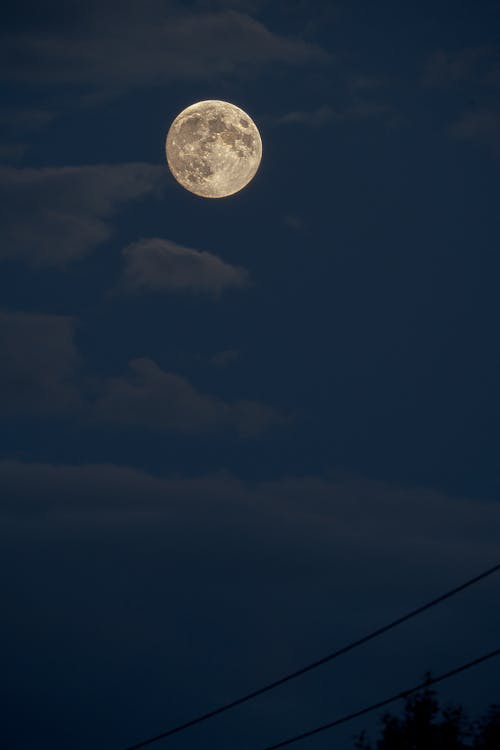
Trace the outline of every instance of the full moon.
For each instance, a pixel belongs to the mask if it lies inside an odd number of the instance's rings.
[[[249,183],[257,172],[262,156],[262,144],[259,132],[254,122],[242,109],[228,102],[216,100],[207,100],[198,102],[184,109],[174,120],[168,132],[166,140],[166,154],[168,165],[175,179],[185,188],[196,195],[208,198],[219,198],[229,196],[239,191]]]

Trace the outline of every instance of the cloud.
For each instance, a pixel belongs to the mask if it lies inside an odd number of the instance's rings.
[[[288,227],[293,230],[298,231],[302,230],[304,227],[304,223],[303,218],[296,214],[286,214],[283,218],[283,223]]]
[[[312,127],[319,127],[328,124],[334,120],[339,118],[339,115],[334,111],[332,107],[326,105],[311,111],[292,111],[275,118],[274,123],[278,125],[303,124]]]
[[[432,55],[427,64],[424,81],[429,85],[439,87],[456,87],[460,85],[459,92],[462,101],[464,92],[468,92],[468,97],[473,106],[462,112],[450,127],[450,134],[455,138],[466,141],[475,141],[490,147],[496,155],[500,156],[500,111],[498,107],[498,93],[500,89],[500,47],[493,45],[473,46],[450,52],[439,50]]]
[[[463,140],[470,140],[480,142],[492,148],[496,155],[500,157],[500,111],[484,108],[477,110],[466,112],[462,116],[457,122],[452,125],[451,130],[452,135],[457,138]]]
[[[108,379],[99,384],[100,394],[92,405],[91,418],[95,421],[110,424],[131,426],[176,432],[187,435],[206,434],[230,429],[235,430],[242,438],[255,437],[272,426],[283,422],[283,418],[269,406],[258,402],[242,400],[227,402],[218,397],[200,392],[181,375],[165,371],[149,358],[137,358],[129,363],[130,373],[124,376]]]
[[[29,147],[23,143],[0,143],[0,161],[9,162],[14,162],[18,161],[22,159]]]
[[[194,0],[194,7],[201,10],[228,9],[238,10],[250,13],[256,13],[270,0]]]
[[[224,368],[233,363],[239,358],[239,349],[229,349],[217,353],[213,355],[210,359],[210,363],[215,367],[220,368]]]
[[[24,133],[40,129],[54,119],[55,114],[48,110],[37,108],[3,108],[0,112],[0,127],[6,128],[10,131],[16,133],[20,131]]]
[[[76,383],[79,358],[74,342],[74,322],[72,318],[63,316],[5,312],[0,311],[0,349],[2,364],[0,371],[0,412],[6,414],[33,413],[38,414],[57,413],[73,411],[80,406],[80,398]]]
[[[279,117],[271,118],[271,122],[275,125],[302,125],[313,128],[319,128],[336,121],[341,121],[373,118],[388,118],[389,122],[393,124],[397,122],[393,108],[389,105],[377,102],[364,100],[354,96],[351,104],[342,108],[335,109],[329,105],[324,105],[316,109],[308,111],[297,110],[289,112]]]
[[[115,165],[73,166],[35,169],[8,167],[0,167],[0,220],[0,257],[21,260],[35,266],[63,266],[88,254],[110,237],[112,230],[110,220],[126,202],[142,198],[158,189],[164,172],[161,168],[146,163],[130,163]]]
[[[148,2],[140,4],[134,3],[93,5],[86,13],[85,21],[71,26],[27,30],[4,38],[3,46],[3,64],[4,76],[15,79],[44,81],[50,83],[92,84],[100,88],[125,88],[148,85],[159,85],[178,80],[210,80],[216,75],[232,74],[278,64],[300,65],[311,62],[323,62],[329,59],[328,54],[316,45],[298,38],[290,38],[276,34],[242,10],[230,8],[190,12],[165,2]],[[78,15],[85,12],[75,8]]]
[[[223,529],[229,543],[235,526],[244,528],[246,534],[267,539],[270,545],[295,546],[320,561],[331,555],[343,561],[347,552],[350,560],[359,555],[365,559],[375,556],[389,565],[398,560],[408,568],[417,560],[431,569],[438,560],[441,572],[458,577],[457,569],[469,568],[474,560],[490,560],[497,558],[500,529],[500,504],[471,498],[455,498],[430,489],[400,486],[363,478],[338,479],[320,476],[282,477],[268,481],[247,482],[231,474],[213,474],[196,478],[155,476],[130,467],[103,464],[78,466],[63,466],[0,460],[0,513],[29,520],[28,513],[49,513],[79,519],[84,515],[102,515],[106,524],[110,512],[118,516],[131,513],[149,520],[164,514],[181,526],[187,518],[197,527],[200,537],[207,535],[206,522],[218,527],[225,518]]]
[[[354,73],[349,76],[349,83],[352,90],[363,91],[372,91],[379,90],[387,85],[388,80],[379,76],[375,76],[368,74]]]
[[[220,397],[202,392],[180,374],[164,371],[152,359],[140,358],[130,360],[128,373],[115,377],[83,377],[80,371],[80,358],[75,342],[75,320],[64,316],[0,311],[0,414],[11,416],[71,416],[91,425],[109,425],[172,432],[185,435],[205,435],[233,431],[243,438],[255,438],[273,427],[285,424],[288,420],[271,407],[261,402],[242,399],[229,402]],[[228,361],[231,353],[226,352]]]
[[[249,276],[245,269],[227,263],[212,253],[182,246],[168,240],[150,237],[128,245],[123,251],[125,266],[120,288],[133,291],[185,291],[217,295],[226,289],[243,287],[249,283]]]
[[[425,71],[425,83],[432,86],[448,86],[467,81],[473,81],[487,84],[491,79],[492,72],[500,70],[500,65],[498,51],[495,46],[484,45],[475,47],[469,47],[451,52],[439,50],[432,54],[426,64]]]

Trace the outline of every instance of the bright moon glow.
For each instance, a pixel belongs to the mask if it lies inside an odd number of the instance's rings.
[[[185,188],[196,195],[208,198],[220,198],[234,194],[246,186],[257,172],[262,156],[262,144],[259,132],[254,122],[242,109],[230,103],[217,100],[209,100],[196,103],[183,110],[174,120],[167,135],[166,144],[166,154],[169,167],[176,180]]]

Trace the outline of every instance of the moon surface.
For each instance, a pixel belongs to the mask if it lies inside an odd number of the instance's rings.
[[[208,198],[222,198],[238,192],[250,182],[258,170],[262,155],[262,142],[258,129],[248,114],[238,107],[228,102],[216,100],[208,100],[198,102],[184,109],[174,120],[168,132],[166,142],[166,154],[168,165],[175,179],[185,188],[196,195]]]

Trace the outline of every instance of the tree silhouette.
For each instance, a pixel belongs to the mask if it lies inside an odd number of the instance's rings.
[[[362,732],[355,740],[355,750],[421,750],[500,750],[500,705],[492,705],[484,716],[475,722],[469,721],[462,706],[441,708],[435,692],[428,687],[406,698],[403,716],[396,716],[386,713],[382,718],[382,726],[380,736],[374,747],[368,738],[366,732]]]

